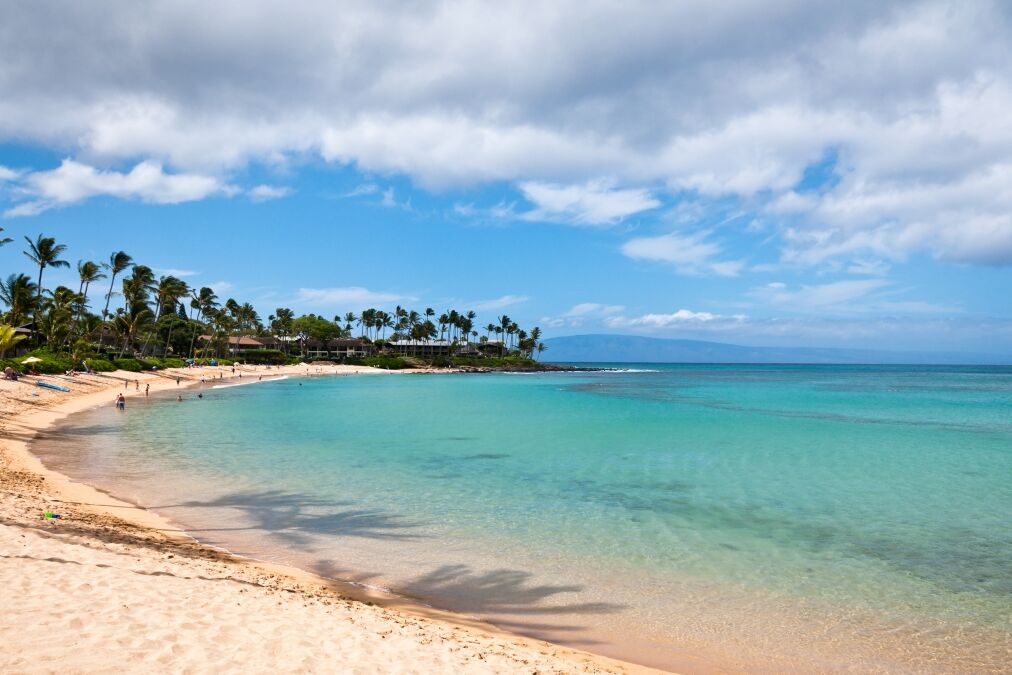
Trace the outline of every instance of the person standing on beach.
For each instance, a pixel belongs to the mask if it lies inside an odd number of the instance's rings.
[[[176,378],[176,385],[178,386],[180,383],[181,378],[178,375]]]
[[[125,398],[121,392],[116,398],[115,405],[118,410],[125,410]]]
[[[145,396],[147,397],[149,394],[150,387],[150,383],[146,383],[145,390]]]
[[[135,390],[138,391],[139,391],[139,380],[135,380]]]

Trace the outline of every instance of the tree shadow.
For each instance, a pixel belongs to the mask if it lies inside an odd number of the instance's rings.
[[[569,644],[591,645],[597,642],[588,638],[578,638],[571,634],[586,630],[586,626],[575,625],[566,621],[574,615],[595,615],[618,613],[627,605],[608,602],[586,602],[568,601],[558,596],[581,593],[586,587],[574,584],[560,585],[535,583],[533,573],[514,569],[500,569],[485,571],[474,571],[469,565],[450,564],[441,566],[398,587],[397,591],[411,597],[427,599],[453,610],[485,615],[497,626],[516,632],[540,637],[546,634],[569,634],[564,638],[554,637]],[[551,617],[560,617],[557,623]],[[541,617],[533,622],[532,617]]]
[[[252,490],[232,493],[208,500],[194,500],[173,504],[151,506],[152,510],[169,512],[173,509],[189,508],[200,509],[225,509],[240,513],[246,525],[215,527],[186,527],[187,531],[199,537],[201,533],[235,531],[260,531],[289,545],[306,547],[313,543],[313,536],[331,536],[356,537],[385,540],[418,540],[422,535],[407,531],[418,526],[400,516],[386,513],[378,509],[352,508],[354,502],[334,500],[308,495],[278,490]]]

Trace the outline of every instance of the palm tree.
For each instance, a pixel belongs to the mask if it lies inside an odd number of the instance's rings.
[[[37,285],[26,274],[12,274],[4,281],[0,281],[0,298],[8,307],[7,322],[16,327],[25,318],[34,312],[38,305]]]
[[[498,317],[499,324],[499,328],[496,330],[497,334],[501,332],[503,335],[503,354],[505,354],[507,347],[507,340],[510,335],[510,328],[512,324],[512,320],[505,314]]]
[[[44,237],[40,234],[34,242],[26,236],[25,239],[30,249],[23,254],[39,267],[38,284],[37,294],[41,297],[42,291],[42,277],[44,269],[48,266],[58,268],[71,266],[68,262],[57,257],[68,248],[62,244],[56,244],[55,238],[49,237]]]
[[[84,297],[84,302],[86,305],[90,283],[107,277],[101,271],[101,267],[96,263],[89,261],[79,261],[77,267],[79,275],[80,284],[78,293]]]
[[[152,315],[150,311],[146,306],[142,308],[136,308],[136,311],[126,311],[120,310],[116,318],[116,325],[118,330],[123,337],[123,343],[121,349],[117,358],[121,358],[129,346],[133,344],[135,337],[141,328],[151,321]]]
[[[11,349],[19,342],[27,338],[24,335],[16,333],[14,326],[0,325],[0,358],[3,358],[7,350]]]
[[[108,309],[113,292],[116,276],[131,266],[133,263],[131,256],[122,251],[111,253],[109,263],[103,263],[103,267],[111,272],[110,286],[109,291],[106,296],[106,302],[103,311],[103,318],[108,318]]]
[[[131,276],[123,279],[122,285],[125,307],[129,313],[134,314],[137,309],[148,308],[151,292],[155,285],[155,276],[152,269],[143,265],[134,265]]]
[[[8,237],[0,237],[0,246],[3,246],[13,241],[13,239]],[[0,232],[3,232],[4,228],[0,227]]]
[[[45,311],[41,313],[43,321],[41,332],[46,338],[48,345],[53,346],[68,339],[73,325],[72,320],[75,310],[80,308],[81,296],[68,287],[60,286],[46,294],[51,297],[45,299],[41,308]]]
[[[538,342],[537,345],[536,350],[539,356],[543,352],[547,349],[547,346],[542,342]]]
[[[161,317],[169,313],[174,313],[182,298],[190,294],[190,288],[187,283],[176,277],[170,275],[161,277],[155,291],[156,306],[155,321],[156,325]],[[164,352],[167,353],[169,348],[174,325],[170,323]],[[142,352],[146,353],[148,342],[147,338]]]

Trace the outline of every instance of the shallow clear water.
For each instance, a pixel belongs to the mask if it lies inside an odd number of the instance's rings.
[[[329,576],[392,588],[445,607],[480,615],[512,629],[660,666],[690,670],[909,672],[1001,672],[1012,647],[1012,368],[693,366],[633,366],[638,372],[296,378],[204,391],[204,398],[132,400],[125,414],[106,407],[78,416],[35,448],[47,464],[162,512],[203,540],[257,557],[295,564]]]

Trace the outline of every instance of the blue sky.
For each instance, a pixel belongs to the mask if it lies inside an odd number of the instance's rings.
[[[332,315],[373,305],[476,309],[485,320],[503,312],[552,336],[593,332],[630,333],[754,344],[1012,352],[1012,20],[1002,3],[797,3],[685,3],[669,7],[577,3],[574,7],[421,3],[407,11],[352,3],[337,12],[313,2],[284,13],[258,2],[208,7],[156,2],[129,8],[98,3],[52,12],[44,2],[13,9],[0,34],[0,225],[17,242],[0,249],[0,274],[28,270],[21,237],[46,233],[69,245],[68,259],[102,259],[121,248],[146,265],[255,305],[264,317],[280,306]],[[46,283],[71,282],[68,272],[50,271]]]

